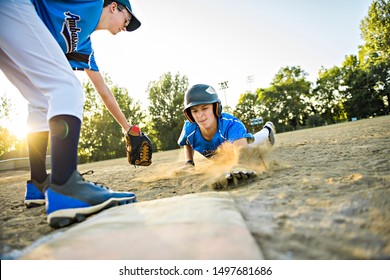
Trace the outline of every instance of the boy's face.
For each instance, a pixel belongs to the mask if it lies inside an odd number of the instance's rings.
[[[205,129],[212,127],[212,125],[216,122],[216,118],[213,111],[213,104],[199,104],[201,105],[197,105],[190,108],[190,111],[194,119],[197,124]]]
[[[120,5],[116,5],[116,3],[112,3],[110,7],[112,10],[112,17],[110,26],[109,31],[114,35],[122,31],[126,31],[126,28],[130,22],[131,18],[131,14],[128,12],[126,8]]]

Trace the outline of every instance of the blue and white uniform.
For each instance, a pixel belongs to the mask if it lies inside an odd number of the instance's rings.
[[[224,142],[228,141],[232,143],[233,142],[242,138],[246,138],[250,141],[253,141],[254,137],[251,133],[249,133],[242,122],[237,118],[227,113],[222,113],[221,117],[217,119],[218,121],[218,126],[217,131],[211,141],[205,140],[201,134],[200,128],[196,122],[192,123],[187,120],[184,125],[180,136],[177,143],[180,145],[178,146],[190,145],[192,149],[200,153],[207,158],[208,158],[214,155],[218,147]]]
[[[39,16],[43,21],[62,49],[70,63],[73,70],[80,70],[87,69],[95,71],[99,70],[94,57],[94,53],[91,42],[91,34],[97,27],[103,8],[103,0],[90,0],[74,1],[75,3],[71,4],[67,1],[59,0],[55,1],[41,0],[31,0],[35,7]]]
[[[28,101],[28,123],[31,133],[44,131],[48,131],[48,119],[58,115],[72,115],[82,120],[84,100],[83,88],[72,70],[81,70],[88,69],[94,71],[99,71],[95,59],[91,41],[91,35],[98,25],[103,9],[104,0],[58,0],[54,1],[44,0],[22,0],[18,1],[1,0],[0,24],[8,28],[1,28],[0,55],[0,63],[1,69],[8,78],[20,91]],[[25,51],[28,59],[21,55]],[[34,71],[37,67],[42,71]],[[7,13],[10,9],[14,13]]]
[[[57,42],[36,12],[31,0],[0,0],[0,51],[0,68],[7,77],[19,90],[28,101],[28,123],[31,133],[49,131],[48,120],[57,115],[72,115],[82,120],[83,106],[84,102],[83,87],[69,65],[67,58]],[[53,0],[53,4],[58,2]],[[103,4],[99,1],[99,5]]]

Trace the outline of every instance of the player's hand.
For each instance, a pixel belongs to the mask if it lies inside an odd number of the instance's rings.
[[[213,190],[229,190],[241,185],[250,183],[257,175],[256,171],[241,169],[233,169],[229,172],[226,172],[219,177],[213,182],[210,185]]]
[[[195,162],[194,164],[193,160],[188,160],[183,166],[178,169],[181,170],[193,170],[195,167]]]

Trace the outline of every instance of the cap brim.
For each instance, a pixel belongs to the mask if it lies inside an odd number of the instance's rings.
[[[130,22],[126,29],[126,31],[130,31],[129,32],[133,31],[137,29],[141,26],[141,22],[136,18],[132,12],[127,9],[129,13],[130,13],[132,17]]]

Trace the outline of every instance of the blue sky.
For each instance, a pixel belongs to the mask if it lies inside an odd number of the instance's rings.
[[[133,10],[142,23],[141,28],[134,32],[128,32],[113,36],[105,31],[98,31],[92,37],[97,62],[102,72],[108,73],[114,83],[127,88],[133,98],[147,105],[147,96],[145,92],[150,81],[156,80],[167,71],[188,76],[190,84],[207,83],[214,86],[219,91],[222,102],[225,106],[225,94],[228,105],[235,106],[240,94],[259,87],[268,87],[279,69],[286,66],[300,66],[309,74],[308,79],[314,82],[321,67],[329,68],[341,65],[346,55],[357,54],[359,45],[363,43],[360,36],[360,22],[367,14],[372,0],[245,0],[238,1],[225,0],[131,0]],[[0,72],[1,94],[6,93],[23,106],[20,96]],[[228,81],[228,89],[224,92],[220,90],[218,83]],[[86,79],[86,74],[78,74],[81,80]],[[253,82],[248,84],[248,76],[253,76]]]

